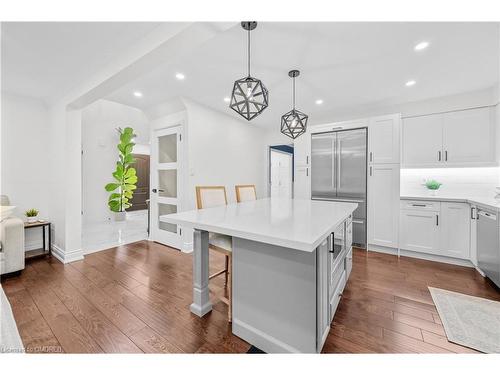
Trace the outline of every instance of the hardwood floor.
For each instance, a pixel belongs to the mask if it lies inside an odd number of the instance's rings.
[[[221,302],[215,303],[213,311],[202,319],[190,313],[192,257],[174,250],[146,240],[86,256],[84,260],[65,265],[54,259],[40,259],[29,262],[21,275],[3,281],[2,285],[11,304],[20,334],[28,352],[109,353],[245,353],[251,345],[231,334],[231,327],[227,320],[227,306]],[[448,342],[427,286],[432,286],[500,301],[500,293],[472,269],[420,260],[355,250],[353,270],[324,347],[323,353],[473,353],[473,350]],[[211,269],[216,270],[223,266],[224,258],[217,254],[211,254]],[[223,287],[223,276],[210,281],[213,292]]]

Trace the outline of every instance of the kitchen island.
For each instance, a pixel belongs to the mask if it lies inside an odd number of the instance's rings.
[[[208,280],[208,232],[232,236],[232,264],[232,309],[233,313],[232,332],[265,352],[302,352],[309,353],[320,352],[329,331],[329,327],[352,267],[352,213],[357,207],[357,203],[347,203],[291,199],[266,198],[259,200],[161,216],[159,220],[194,229],[193,280],[193,302],[190,310],[200,317],[206,314],[213,308],[209,299]]]

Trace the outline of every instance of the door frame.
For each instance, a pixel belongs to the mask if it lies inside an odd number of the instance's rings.
[[[280,152],[291,156],[292,163],[291,164],[291,190],[292,200],[294,197],[294,164],[295,148],[293,143],[288,144],[284,143],[279,143],[275,144],[271,144],[267,145],[267,151],[266,155],[267,161],[266,174],[267,196],[270,197],[271,195],[271,151]],[[278,146],[289,146],[293,148],[294,152],[293,154],[283,151],[271,148]]]

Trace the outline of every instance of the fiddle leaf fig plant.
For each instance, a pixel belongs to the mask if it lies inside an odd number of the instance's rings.
[[[132,128],[126,127],[125,129],[117,128],[120,135],[120,141],[117,147],[119,154],[119,159],[116,164],[116,170],[111,174],[114,178],[114,182],[109,183],[105,186],[105,190],[111,193],[108,199],[108,205],[111,211],[116,212],[123,212],[132,206],[130,202],[133,196],[134,190],[136,189],[137,177],[135,168],[132,166],[136,161],[132,154],[134,144],[133,140],[135,136]]]

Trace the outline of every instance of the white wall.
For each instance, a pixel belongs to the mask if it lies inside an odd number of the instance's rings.
[[[232,117],[213,110],[189,100],[185,100],[187,112],[189,176],[187,189],[191,192],[189,201],[191,208],[195,208],[195,185],[222,185],[226,186],[228,202],[236,202],[234,186],[238,184],[255,184],[258,198],[268,195],[263,171],[266,167],[265,149],[265,131],[249,122],[236,120]]]
[[[107,203],[109,194],[104,190],[104,186],[113,180],[111,174],[115,169],[118,153],[116,146],[119,141],[119,136],[115,128],[119,127],[124,128],[128,126],[132,127],[137,135],[135,153],[149,154],[150,131],[147,118],[142,111],[136,108],[105,100],[100,100],[85,108],[82,112],[82,144],[83,152],[82,159],[83,217],[84,222],[100,222],[112,219]]]
[[[270,138],[267,131],[250,123],[211,109],[193,101],[182,98],[182,105],[164,105],[148,112],[151,117],[150,126],[152,130],[183,123],[184,127],[185,174],[181,177],[184,187],[180,193],[181,197],[180,210],[196,209],[195,186],[200,185],[222,185],[226,186],[228,202],[236,202],[234,186],[238,184],[255,184],[258,198],[268,196],[266,181],[267,161],[267,143]],[[188,250],[192,242],[192,233],[188,230],[183,230],[184,249]]]
[[[1,193],[9,196],[12,205],[16,206],[15,216],[25,219],[24,212],[30,208],[37,208],[40,212],[39,217],[49,219],[48,205],[49,196],[48,191],[49,170],[48,147],[49,138],[48,133],[48,111],[44,104],[38,100],[2,92],[1,107]],[[41,247],[41,234],[31,229],[26,235],[26,249],[32,249]]]
[[[483,167],[479,168],[439,168],[417,169],[402,169],[400,181],[401,187],[401,195],[424,194],[428,191],[422,184],[424,179],[435,179],[443,184],[439,190],[439,193],[445,195],[447,194],[459,196],[477,196],[482,197],[484,196],[491,197],[495,196],[495,187],[498,186],[499,170],[497,167]]]

